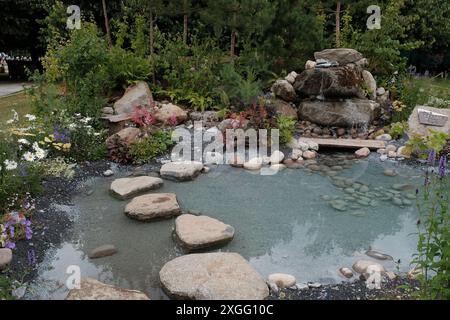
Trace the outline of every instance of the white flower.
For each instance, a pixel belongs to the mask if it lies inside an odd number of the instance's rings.
[[[30,152],[26,152],[23,156],[24,160],[29,162],[33,162],[35,159],[35,155]]]
[[[39,144],[36,142],[34,142],[32,146],[32,148],[36,151],[40,149]]]
[[[85,124],[89,123],[92,119],[93,118],[87,117],[86,118],[80,119],[80,123],[81,122]]]
[[[19,116],[16,110],[13,109],[11,110],[13,114],[13,121],[19,121]]]
[[[13,170],[17,169],[17,165],[18,166],[17,162],[10,160],[5,160],[4,163],[6,170],[10,171]]]
[[[13,119],[11,119],[5,122],[8,124],[11,124],[15,121]]]
[[[25,145],[29,145],[30,144],[28,140],[24,139],[20,139],[19,138],[18,143]]]
[[[46,154],[44,150],[39,148],[39,149],[36,150],[35,157],[39,160],[40,160],[44,159]]]
[[[98,132],[96,132],[95,131],[94,136],[99,136],[102,134]]]
[[[28,119],[30,121],[34,121],[36,120],[36,116],[30,114],[26,114],[24,117]]]

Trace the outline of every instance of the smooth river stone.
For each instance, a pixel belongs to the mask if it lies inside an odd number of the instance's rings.
[[[4,269],[11,263],[12,259],[12,250],[8,248],[0,248],[0,270],[2,270]]]
[[[296,279],[294,276],[287,274],[275,273],[277,274],[273,274],[269,275],[268,280],[269,283],[273,283],[277,285],[278,288],[288,288],[292,287],[297,284],[296,283]]]
[[[352,267],[354,271],[355,271],[360,274],[364,274],[368,272],[369,267],[374,271],[382,272],[386,272],[386,269],[380,264],[373,261],[365,260],[360,260],[356,262],[355,262]]]
[[[240,255],[236,253],[204,253],[200,254],[191,254],[182,256],[170,261],[164,265],[159,274],[162,286],[169,296],[181,299],[204,300],[262,300],[268,297],[269,293],[269,289],[266,283],[260,274]]]
[[[111,194],[115,197],[122,200],[128,199],[145,192],[159,188],[163,185],[163,180],[159,178],[152,177],[146,176],[139,176],[141,177],[129,178],[125,178],[117,179],[112,182],[110,189]]]
[[[234,236],[234,229],[233,227],[213,218],[205,216],[197,216],[189,214],[183,214],[176,219],[175,224],[175,231],[180,244],[185,248],[189,250],[195,250],[208,247],[226,243],[232,240]]]
[[[104,257],[111,256],[117,253],[118,251],[114,245],[105,245],[98,247],[93,250],[89,253],[89,258],[92,259],[102,258]]]
[[[125,214],[131,218],[142,221],[147,221],[155,219],[170,218],[178,215],[182,212],[177,201],[175,194],[167,193],[158,193],[156,194],[151,194],[138,197],[134,198],[125,208]]]
[[[133,290],[129,290],[105,284],[98,281],[94,279],[88,278],[81,279],[81,280],[79,289],[71,289],[67,296],[65,300],[150,300],[147,295],[139,291]]]

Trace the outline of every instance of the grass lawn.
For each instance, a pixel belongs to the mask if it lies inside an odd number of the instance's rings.
[[[16,110],[20,116],[24,115],[31,112],[31,104],[28,96],[23,92],[10,95],[0,98],[0,128],[2,128],[7,120],[11,119],[12,115],[11,109]]]
[[[428,101],[429,97],[434,97],[443,99],[450,100],[450,79],[413,79],[414,86],[420,88],[420,91],[423,96],[421,100],[424,101]]]

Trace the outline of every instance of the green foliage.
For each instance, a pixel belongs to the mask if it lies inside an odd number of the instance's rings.
[[[145,20],[143,16],[140,15],[136,17],[135,22],[135,35],[131,46],[135,53],[138,57],[144,57],[146,54],[148,50],[148,43],[146,39],[145,32],[146,25],[145,24]]]
[[[158,131],[153,133],[146,137],[139,140],[131,145],[129,152],[133,159],[133,162],[137,164],[142,164],[147,163],[154,159],[158,156],[168,151],[170,146],[173,144],[172,137],[172,133],[167,131]]]
[[[0,300],[15,300],[14,296],[12,294],[13,286],[13,282],[8,276],[0,275]]]
[[[408,37],[410,31],[419,17],[412,15],[405,15],[401,12],[405,7],[405,0],[390,0],[382,10],[382,14],[381,29],[368,30],[365,26],[358,28],[354,28],[351,23],[352,17],[347,14],[344,18],[344,24],[342,32],[342,46],[347,47],[354,48],[363,53],[370,60],[370,67],[374,74],[381,75],[387,75],[391,74],[395,71],[401,71],[405,70],[407,59],[402,56],[402,52],[406,52],[418,48],[424,44],[423,41],[418,41]]]
[[[415,154],[419,156],[420,158],[425,159],[427,158],[429,150],[435,150],[439,154],[443,150],[447,143],[447,141],[450,137],[448,134],[442,132],[436,131],[430,129],[430,135],[424,136],[417,134],[413,134],[410,138],[406,144],[407,151]]]
[[[450,194],[448,191],[450,188],[449,178],[441,171],[445,166],[445,157],[443,163],[441,159],[440,173],[427,173],[425,180],[424,187],[420,190],[417,203],[420,214],[420,219],[418,225],[419,239],[417,248],[418,252],[414,257],[413,263],[422,273],[419,278],[421,284],[419,294],[419,298],[424,299],[429,299],[446,300],[450,299],[450,275],[449,271],[450,265],[450,223],[449,219],[450,199]]]
[[[250,105],[262,91],[262,84],[257,80],[255,72],[249,68],[243,71],[243,75],[237,72],[233,63],[224,64],[220,72],[220,86],[216,90],[217,94],[221,97],[221,101],[224,107],[228,107],[231,105],[241,108]]]
[[[281,115],[277,117],[277,128],[279,129],[280,143],[280,144],[284,145],[288,143],[291,141],[294,135],[296,122],[294,118]]]
[[[395,122],[390,125],[390,134],[393,139],[396,139],[400,138],[405,134],[408,129],[408,123],[406,122]]]

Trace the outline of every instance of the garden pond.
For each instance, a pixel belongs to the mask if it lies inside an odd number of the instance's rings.
[[[338,272],[341,267],[351,267],[354,262],[361,259],[372,260],[364,254],[369,248],[392,256],[394,260],[378,261],[391,271],[407,272],[417,245],[416,223],[418,216],[415,199],[415,191],[421,184],[423,175],[420,169],[400,162],[388,161],[382,162],[375,156],[360,160],[354,160],[346,154],[335,153],[321,156],[317,163],[298,170],[286,169],[274,175],[266,176],[228,166],[210,166],[211,172],[200,175],[195,181],[180,183],[165,180],[164,187],[155,192],[170,192],[176,194],[183,211],[211,216],[233,226],[236,234],[233,240],[223,247],[212,249],[240,253],[265,277],[272,273],[286,273],[294,275],[299,283],[316,282],[327,284],[349,281]],[[28,288],[25,299],[64,299],[68,291],[64,284],[69,276],[66,272],[70,265],[80,266],[81,277],[92,277],[109,284],[144,291],[153,299],[168,299],[160,287],[158,273],[164,264],[183,253],[173,238],[174,219],[145,223],[132,220],[123,213],[127,202],[114,199],[109,192],[110,183],[118,177],[125,176],[130,172],[116,172],[115,177],[87,179],[81,188],[92,191],[76,193],[70,206],[54,204],[54,209],[67,212],[74,221],[70,240],[48,251],[37,278]],[[105,244],[114,244],[119,251],[116,255],[91,261],[87,256],[92,249]]]

